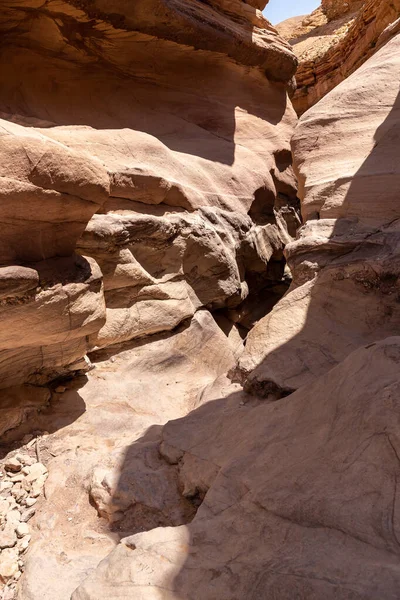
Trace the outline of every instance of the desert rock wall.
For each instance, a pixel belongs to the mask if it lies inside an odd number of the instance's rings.
[[[361,2],[322,2],[321,8],[315,11],[300,24],[297,22],[290,26],[283,24],[277,27],[290,41],[299,60],[299,67],[296,75],[297,89],[293,99],[293,104],[298,114],[301,115],[362,65],[375,51],[379,37],[390,24],[400,17],[400,2],[385,0],[365,0]]]
[[[374,56],[301,118],[292,141],[299,181],[299,191],[305,225],[300,229],[296,240],[287,246],[285,252],[294,278],[291,290],[265,319],[260,321],[250,333],[242,363],[242,369],[250,374],[246,385],[260,393],[276,388],[285,394],[327,371],[360,345],[368,344],[391,335],[399,330],[399,210],[398,193],[400,182],[398,159],[398,134],[400,123],[399,35],[395,34],[389,39],[382,39],[382,46]]]
[[[290,139],[297,119],[286,94],[298,63],[288,44],[280,38],[258,10],[263,3],[143,0],[128,5],[124,2],[28,1],[2,0],[0,22],[2,149],[2,306],[3,321],[11,333],[1,339],[0,385],[4,387],[24,382],[39,384],[64,372],[85,367],[84,355],[95,348],[173,329],[201,308],[231,311],[253,295],[280,284],[284,274],[283,247],[292,237],[298,224],[295,176],[291,167]]]
[[[72,594],[72,600],[106,600],[112,594],[126,598],[139,592],[142,599],[277,598],[353,599],[397,598],[399,586],[399,536],[397,514],[399,391],[399,317],[400,233],[398,145],[400,120],[399,99],[400,38],[396,24],[383,36],[376,54],[300,119],[292,141],[305,224],[284,250],[294,277],[291,289],[250,332],[238,366],[244,387],[222,376],[204,390],[189,414],[165,424],[158,441],[159,454],[175,475],[182,498],[201,503],[193,519],[179,526],[160,526],[125,537]],[[141,479],[132,478],[132,495],[142,494]],[[113,487],[113,498],[120,503],[124,485]],[[102,491],[97,478],[92,488],[96,496]],[[132,457],[140,451],[140,442],[131,446]]]

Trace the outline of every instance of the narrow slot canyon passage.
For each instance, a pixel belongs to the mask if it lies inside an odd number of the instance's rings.
[[[400,0],[323,1],[310,15],[292,16],[290,2],[284,9],[264,0],[137,0],[129,6],[121,0],[45,0],[0,0],[0,472],[0,600],[343,600],[397,600],[400,581],[400,534],[398,522],[400,347],[400,164]],[[266,20],[283,14],[289,18],[276,25]]]

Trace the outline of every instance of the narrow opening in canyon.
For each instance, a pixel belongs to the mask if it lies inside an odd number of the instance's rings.
[[[399,275],[400,1],[324,1],[309,16],[289,17],[274,28],[264,17],[265,0],[137,0],[133,3],[77,0],[36,2],[0,0],[0,165],[0,438],[0,600],[103,600],[132,598],[173,600],[374,599],[397,597],[400,579],[397,482],[399,477]]]

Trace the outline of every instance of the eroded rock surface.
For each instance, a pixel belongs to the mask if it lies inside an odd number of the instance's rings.
[[[181,476],[187,482],[186,463],[190,463],[188,486],[209,490],[192,523],[178,528],[159,528],[124,539],[110,555],[72,596],[73,600],[104,600],[109,598],[174,599],[282,598],[290,600],[295,597],[345,599],[397,598],[400,581],[400,558],[396,492],[396,480],[399,475],[398,436],[398,414],[400,338],[390,339],[356,351],[337,367],[278,403],[261,402],[255,399],[243,403],[245,395],[232,385],[229,395],[209,394],[207,403],[186,417],[168,424],[163,430],[163,444],[168,445],[170,457],[173,449]]]
[[[109,179],[106,171],[100,162],[23,126],[1,120],[0,129],[1,176],[0,181],[2,231],[0,249],[0,311],[2,326],[0,334],[0,387],[4,388],[24,382],[39,383],[49,377],[52,371],[74,369],[74,364],[84,356],[88,348],[86,337],[99,329],[105,321],[105,309],[100,269],[92,259],[79,256],[74,253],[75,247],[89,220],[108,197]]]
[[[1,184],[3,233],[1,241],[0,308],[5,329],[0,339],[0,387],[27,383],[38,385],[61,374],[80,370],[86,363],[82,360],[88,350],[162,331],[170,331],[201,308],[228,309],[283,280],[283,247],[298,227],[296,189],[289,144],[296,118],[287,95],[298,62],[287,44],[266,21],[259,10],[265,2],[142,0],[129,6],[124,2],[27,1],[2,0],[0,16],[1,49],[0,97],[2,156]],[[267,277],[265,266],[273,262]]]
[[[396,482],[399,475],[398,406],[400,346],[399,313],[398,106],[400,40],[396,23],[379,41],[380,51],[301,119],[293,140],[305,224],[298,234],[297,193],[289,142],[297,119],[288,98],[297,61],[289,47],[261,16],[264,1],[214,0],[140,0],[136,2],[3,0],[0,15],[1,43],[0,105],[4,126],[4,264],[0,270],[0,298],[4,327],[0,334],[2,353],[0,408],[4,475],[0,484],[0,578],[4,600],[25,600],[194,599],[397,599],[400,580]],[[352,69],[385,20],[393,18],[397,6],[370,1],[342,36],[362,36]],[[327,2],[305,25],[312,30],[318,19],[329,20],[334,36],[337,18],[348,19],[356,5]],[[97,368],[71,381],[61,377],[86,365],[86,352]],[[34,432],[35,457],[26,436]],[[238,375],[244,385],[233,383],[226,375]],[[30,517],[17,519],[20,504]]]
[[[398,159],[398,135],[400,124],[399,88],[400,84],[400,35],[395,35],[361,68],[303,116],[295,133],[293,144],[299,178],[303,217],[307,222],[301,230],[296,241],[288,245],[286,253],[294,278],[292,289],[265,319],[261,320],[250,333],[241,364],[243,372],[250,373],[247,382],[248,389],[267,394],[277,388],[284,393],[297,388],[330,369],[358,346],[370,343],[399,331],[399,210],[398,193],[400,182]]]
[[[375,51],[379,37],[390,24],[400,17],[400,4],[398,0],[357,0],[325,0],[319,9],[300,21],[285,22],[278,26],[278,30],[290,41],[299,60],[299,68],[296,75],[297,91],[292,101],[298,114],[302,114],[338,85],[370,58]]]
[[[227,338],[208,311],[199,311],[181,330],[114,348],[112,354],[104,350],[93,356],[97,368],[88,374],[54,390],[49,407],[33,415],[19,428],[3,436],[3,443],[11,444],[31,431],[48,432],[39,439],[40,455],[49,472],[45,485],[45,498],[41,497],[35,505],[36,513],[29,522],[31,539],[29,552],[24,557],[24,575],[20,581],[18,592],[19,600],[68,600],[74,590],[115,546],[120,538],[131,533],[168,525],[178,526],[191,520],[197,509],[196,499],[182,497],[175,468],[161,458],[158,451],[162,424],[186,414],[201,402],[203,390],[233,367],[235,359]]]

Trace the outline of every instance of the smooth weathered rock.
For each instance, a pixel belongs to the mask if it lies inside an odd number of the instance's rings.
[[[0,102],[3,159],[0,186],[4,200],[0,213],[4,226],[0,283],[0,315],[5,325],[0,336],[0,388],[27,382],[41,384],[87,367],[83,362],[88,350],[175,328],[202,306],[213,309],[238,302],[266,287],[261,275],[269,261],[283,264],[281,249],[293,237],[297,222],[296,182],[291,165],[289,142],[296,119],[287,95],[298,62],[289,47],[259,12],[266,2],[233,0],[191,1],[141,0],[131,5],[115,0],[111,6],[102,0],[89,4],[51,0],[44,5],[4,0],[0,17],[0,32],[8,41],[1,49]],[[74,255],[78,243],[78,251],[99,261],[105,280],[105,302],[100,271],[93,260]]]
[[[240,369],[248,390],[265,395],[271,393],[286,394],[327,371],[360,345],[371,343],[400,331],[400,319],[398,307],[400,264],[399,201],[400,173],[398,159],[398,135],[400,124],[399,88],[400,84],[400,36],[395,34],[370,60],[302,117],[293,139],[293,147],[299,179],[303,218],[308,221],[300,231],[297,240],[288,245],[285,252],[294,278],[292,288],[267,317],[261,320],[249,334],[245,352],[240,359]]]
[[[28,467],[26,467],[26,479],[29,483],[33,483],[47,475],[48,471],[47,468],[41,463],[37,462],[32,465]]]
[[[30,530],[28,525],[26,525],[28,524],[23,522],[19,524],[16,529],[16,533],[19,538],[23,538],[25,536],[29,534]]]
[[[16,549],[12,548],[8,548],[1,551],[0,556],[0,582],[6,583],[15,576],[18,572],[18,553]]]
[[[101,272],[93,259],[76,256],[69,258],[44,261],[35,265],[38,271],[40,280],[40,288],[36,288],[34,295],[16,304],[1,304],[0,310],[3,326],[0,335],[0,387],[7,387],[29,381],[36,384],[43,383],[55,373],[72,363],[85,354],[88,348],[86,337],[101,327],[105,320],[105,310]],[[28,329],[25,324],[27,320],[30,325]]]
[[[202,401],[203,390],[235,365],[235,358],[226,335],[218,327],[210,313],[202,310],[197,312],[191,321],[172,334],[162,334],[113,348],[112,362],[110,349],[100,350],[92,357],[97,367],[87,375],[88,381],[71,382],[62,399],[54,402],[51,410],[35,415],[25,429],[54,431],[46,438],[49,460],[46,464],[49,474],[46,484],[46,501],[35,504],[36,513],[28,523],[33,531],[29,552],[24,558],[26,568],[20,583],[20,600],[69,600],[73,591],[111,550],[120,536],[172,523],[178,525],[192,519],[196,506],[191,499],[183,499],[177,488],[178,478],[174,467],[168,465],[158,454],[161,424],[185,414]],[[24,431],[23,427],[14,434],[20,438]]]
[[[17,542],[17,537],[14,525],[13,523],[7,523],[4,528],[4,529],[0,531],[0,553],[5,549],[14,547]]]
[[[97,336],[90,337],[91,344],[99,347],[172,329],[202,306],[215,309],[239,304],[247,297],[249,290],[246,280],[255,275],[266,285],[270,276],[265,269],[272,257],[281,258],[284,241],[290,238],[288,232],[284,235],[277,224],[254,226],[250,218],[223,211],[203,209],[192,215],[168,215],[161,217],[134,214],[121,216],[116,214],[96,216],[90,223],[80,243],[81,251],[95,257],[103,272],[107,310],[107,321]],[[281,271],[275,276],[279,279],[283,273],[283,264],[281,260]]]
[[[73,594],[73,600],[97,600],[136,597],[151,599],[273,598],[290,599],[296,597],[340,599],[360,598],[371,600],[378,598],[396,598],[400,583],[396,482],[399,475],[398,441],[399,413],[398,409],[400,340],[397,336],[358,350],[331,371],[280,402],[240,401],[246,396],[233,385],[229,395],[209,395],[204,404],[186,417],[169,423],[163,428],[163,441],[180,449],[184,457],[196,459],[199,470],[190,472],[195,484],[206,487],[208,491],[192,523],[178,528],[159,528],[124,539]]]

